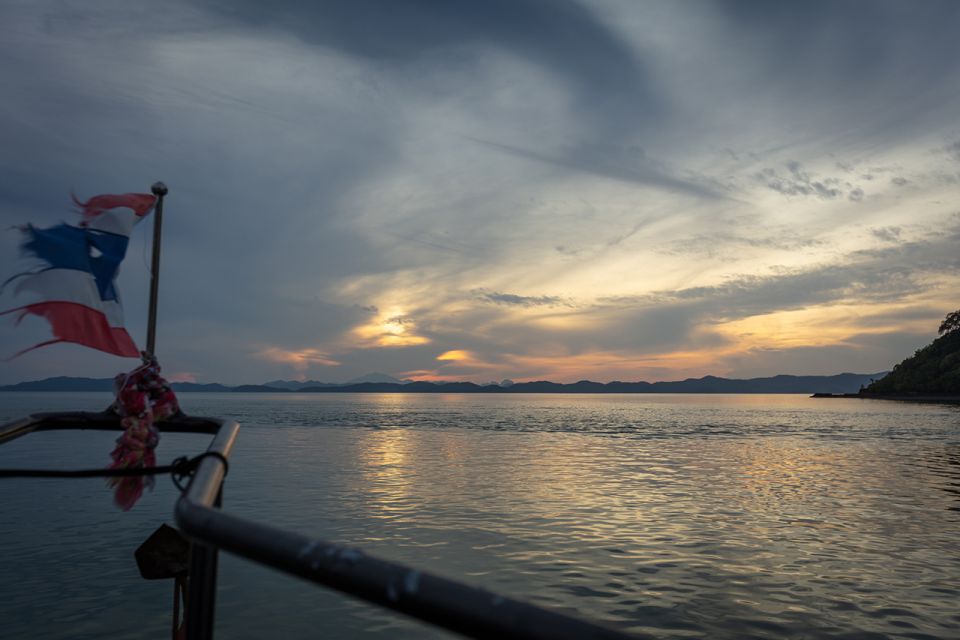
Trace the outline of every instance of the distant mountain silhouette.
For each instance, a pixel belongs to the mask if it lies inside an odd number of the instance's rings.
[[[231,387],[216,383],[203,384],[187,382],[175,382],[170,385],[176,392],[221,392],[232,391]]]
[[[67,391],[94,392],[100,391],[113,392],[113,378],[107,378],[98,379],[88,378],[59,376],[41,380],[25,382],[0,387],[0,391],[56,391],[60,392]]]
[[[254,393],[284,393],[289,392],[292,390],[268,386],[270,385],[252,385],[251,384],[224,388],[225,391],[233,392]],[[177,390],[175,384],[174,386],[175,390]]]
[[[352,379],[342,383],[335,383],[323,382],[312,380],[305,381],[285,380],[274,380],[263,383],[263,386],[271,387],[296,391],[309,387],[331,387],[370,382],[402,383],[405,382],[383,373],[370,373]]]
[[[293,391],[297,391],[305,387],[328,386],[340,386],[340,383],[328,383],[311,380],[305,381],[283,380],[274,380],[263,383],[264,386],[280,389],[285,389]]]
[[[113,378],[92,378],[59,376],[36,381],[22,382],[12,385],[0,386],[0,391],[19,391],[82,392],[113,392]],[[232,391],[233,388],[218,383],[202,384],[186,382],[176,382],[171,384],[172,388],[178,392],[223,392]],[[274,392],[278,389],[269,389]]]
[[[206,384],[184,382],[172,383],[176,392],[308,392],[312,393],[335,392],[456,393],[795,393],[855,393],[873,380],[883,378],[885,372],[873,374],[844,373],[832,376],[803,376],[781,375],[766,378],[740,379],[729,379],[712,376],[668,382],[620,382],[600,383],[585,380],[570,384],[541,381],[511,384],[507,386],[494,384],[480,385],[470,382],[402,382],[383,374],[372,374],[363,377],[375,380],[349,384],[316,383],[312,386],[296,388],[276,386],[277,381],[261,385],[228,386],[216,383]],[[114,380],[107,378],[56,377],[0,387],[0,391],[39,391],[62,392],[91,391],[112,392]]]
[[[349,385],[367,383],[384,383],[403,384],[403,381],[383,373],[369,373],[349,380],[343,385]]]
[[[802,376],[780,375],[772,377],[742,380],[721,378],[713,376],[670,382],[620,382],[600,383],[585,380],[570,384],[541,381],[512,384],[508,386],[492,385],[479,385],[469,382],[456,382],[439,384],[428,382],[414,382],[405,384],[381,383],[365,383],[332,387],[305,387],[302,392],[334,392],[467,393],[807,393],[854,393],[873,379],[880,377],[885,373],[869,374],[844,373],[832,376]]]

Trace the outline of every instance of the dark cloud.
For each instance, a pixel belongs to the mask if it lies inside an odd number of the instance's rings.
[[[678,348],[700,348],[716,346],[726,340],[716,333],[699,331],[700,317],[682,304],[638,304],[632,301],[628,303],[595,305],[573,303],[569,309],[557,308],[558,323],[548,328],[523,318],[498,318],[492,331],[451,332],[442,329],[435,336],[437,343],[454,345],[484,354],[513,354],[526,355],[536,358],[545,354],[567,353],[573,355],[598,352],[627,353],[640,349],[651,353]],[[474,327],[484,326],[483,321],[470,321]]]
[[[911,268],[903,266],[861,265],[844,264],[828,266],[781,275],[763,276],[745,276],[733,279],[721,285],[683,289],[671,294],[661,294],[681,300],[696,300],[705,303],[708,310],[715,312],[717,320],[727,320],[841,301],[886,302],[903,298],[919,289],[917,275]]]
[[[960,77],[960,50],[956,45],[956,34],[960,28],[960,4],[950,0],[931,0],[920,3],[906,3],[896,0],[813,0],[801,3],[754,0],[725,0],[718,4],[720,16],[759,76],[772,91],[786,91],[794,100],[798,119],[808,122],[821,116],[820,107],[827,101],[831,110],[831,129],[848,131],[852,129],[889,138],[907,137],[918,128],[928,127],[933,117],[947,124],[952,88]]]
[[[422,0],[398,3],[391,0],[334,0],[330,1],[282,0],[275,2],[198,0],[195,5],[235,24],[257,32],[284,31],[321,50],[335,50],[376,64],[418,96],[429,101],[462,100],[463,78],[480,73],[491,54],[504,53],[543,72],[542,78],[567,95],[560,101],[543,102],[546,96],[519,83],[509,90],[525,94],[524,102],[536,111],[562,110],[565,144],[548,148],[539,140],[526,144],[498,142],[495,138],[479,142],[516,156],[554,166],[702,198],[718,198],[718,190],[707,182],[673,172],[646,158],[616,152],[615,145],[632,136],[657,137],[675,116],[660,83],[642,57],[637,42],[628,43],[604,22],[596,8],[574,0]],[[503,123],[512,140],[516,139],[509,126],[511,114],[482,92],[470,104],[479,117],[491,124]]]
[[[902,325],[906,323],[916,324],[919,320],[931,328],[936,327],[941,318],[946,314],[950,304],[935,307],[928,304],[908,307],[900,307],[884,311],[876,311],[858,321],[858,325],[864,328],[886,327]],[[930,335],[926,333],[921,335]]]
[[[846,193],[849,199],[855,201],[863,200],[864,194],[863,190],[837,178],[829,177],[820,179],[812,176],[809,172],[805,170],[800,162],[793,160],[786,163],[787,173],[784,174],[773,168],[768,167],[756,174],[756,179],[772,190],[787,196],[810,196],[825,200],[831,200],[840,198]]]
[[[769,230],[767,234],[752,236],[720,231],[697,234],[690,237],[674,241],[657,250],[660,253],[672,255],[697,255],[723,259],[736,259],[742,256],[742,252],[745,247],[783,251],[796,251],[823,246],[824,242],[816,238],[805,236],[790,228],[781,228]]]
[[[936,172],[933,176],[933,180],[937,183],[944,185],[954,185],[960,183],[960,172],[954,173]]]
[[[479,290],[474,292],[477,298],[484,301],[502,305],[512,306],[529,307],[548,306],[546,307],[566,306],[570,306],[571,302],[557,296],[524,296],[513,294],[497,292],[490,292]]]
[[[898,226],[887,226],[889,227],[876,228],[870,229],[871,234],[878,238],[887,242],[899,242],[901,237],[902,227]]]
[[[803,269],[787,270],[769,275],[746,275],[732,278],[721,284],[690,287],[674,291],[664,291],[638,296],[600,297],[598,303],[617,307],[633,307],[639,311],[647,308],[671,306],[682,308],[696,322],[723,322],[752,316],[842,302],[867,303],[902,302],[925,289],[924,279],[930,276],[960,273],[960,258],[948,236],[944,235],[921,241],[908,242],[881,249],[853,251],[842,262]]]
[[[668,191],[696,197],[713,199],[721,197],[720,193],[712,186],[696,180],[678,177],[649,159],[641,149],[626,151],[613,145],[583,144],[566,148],[555,154],[546,153],[522,148],[516,146],[474,139],[479,143],[522,158],[592,174],[616,180],[654,187]]]
[[[146,189],[159,178],[170,186],[165,223],[159,342],[165,354],[196,369],[223,367],[219,358],[203,359],[182,344],[204,341],[248,358],[252,344],[300,345],[343,332],[361,319],[348,303],[322,303],[318,299],[343,276],[390,269],[390,258],[372,248],[369,239],[342,221],[344,197],[359,183],[372,179],[393,160],[391,115],[372,106],[362,112],[316,102],[316,97],[293,83],[277,83],[283,93],[262,88],[231,66],[198,60],[186,67],[158,67],[155,57],[163,36],[173,33],[186,37],[177,48],[202,45],[188,36],[193,28],[216,28],[174,2],[161,13],[156,32],[144,25],[144,10],[82,10],[39,4],[5,12],[7,32],[17,30],[18,38],[1,40],[0,70],[9,93],[0,110],[0,170],[8,177],[0,191],[5,224],[29,221],[42,226],[77,219],[68,201],[71,189],[81,196]],[[149,224],[137,229],[120,277],[128,324],[134,334],[144,323],[147,276],[143,267]],[[314,126],[325,119],[335,120],[336,127]],[[5,272],[14,272],[5,251]],[[223,50],[208,50],[223,61]]]
[[[581,114],[591,121],[595,131],[608,131],[664,112],[645,67],[632,50],[588,8],[571,0],[420,0],[406,3],[389,0],[279,0],[275,2],[199,0],[196,5],[216,13],[221,18],[255,30],[282,29],[311,45],[334,49],[394,67],[420,71],[428,59],[468,73],[474,67],[479,51],[486,47],[508,51],[545,69],[566,84]]]
[[[947,154],[955,160],[960,161],[960,141],[956,141],[946,146],[944,150]]]

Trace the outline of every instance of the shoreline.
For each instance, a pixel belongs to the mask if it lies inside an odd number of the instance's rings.
[[[960,404],[960,395],[890,395],[855,393],[833,394],[831,393],[814,393],[809,398],[822,399],[850,399],[873,400],[882,400],[903,402],[926,403],[955,404]]]

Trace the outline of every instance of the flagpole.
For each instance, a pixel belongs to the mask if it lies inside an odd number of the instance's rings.
[[[163,201],[168,192],[167,186],[162,182],[158,181],[151,186],[151,191],[157,198],[154,210],[154,222],[149,309],[146,352],[151,355],[155,354],[156,326],[159,276],[162,220],[163,206]]]

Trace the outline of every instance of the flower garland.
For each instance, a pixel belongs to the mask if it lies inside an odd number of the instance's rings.
[[[111,454],[113,461],[109,469],[151,468],[157,465],[154,452],[159,440],[159,432],[154,424],[180,412],[178,400],[168,382],[160,376],[160,367],[155,356],[142,352],[143,364],[126,374],[118,374],[114,380],[116,399],[114,408],[122,418],[123,433],[116,441],[117,445]],[[142,495],[145,485],[152,490],[155,481],[152,476],[110,478],[107,485],[115,489],[114,501],[124,512],[133,507]]]

